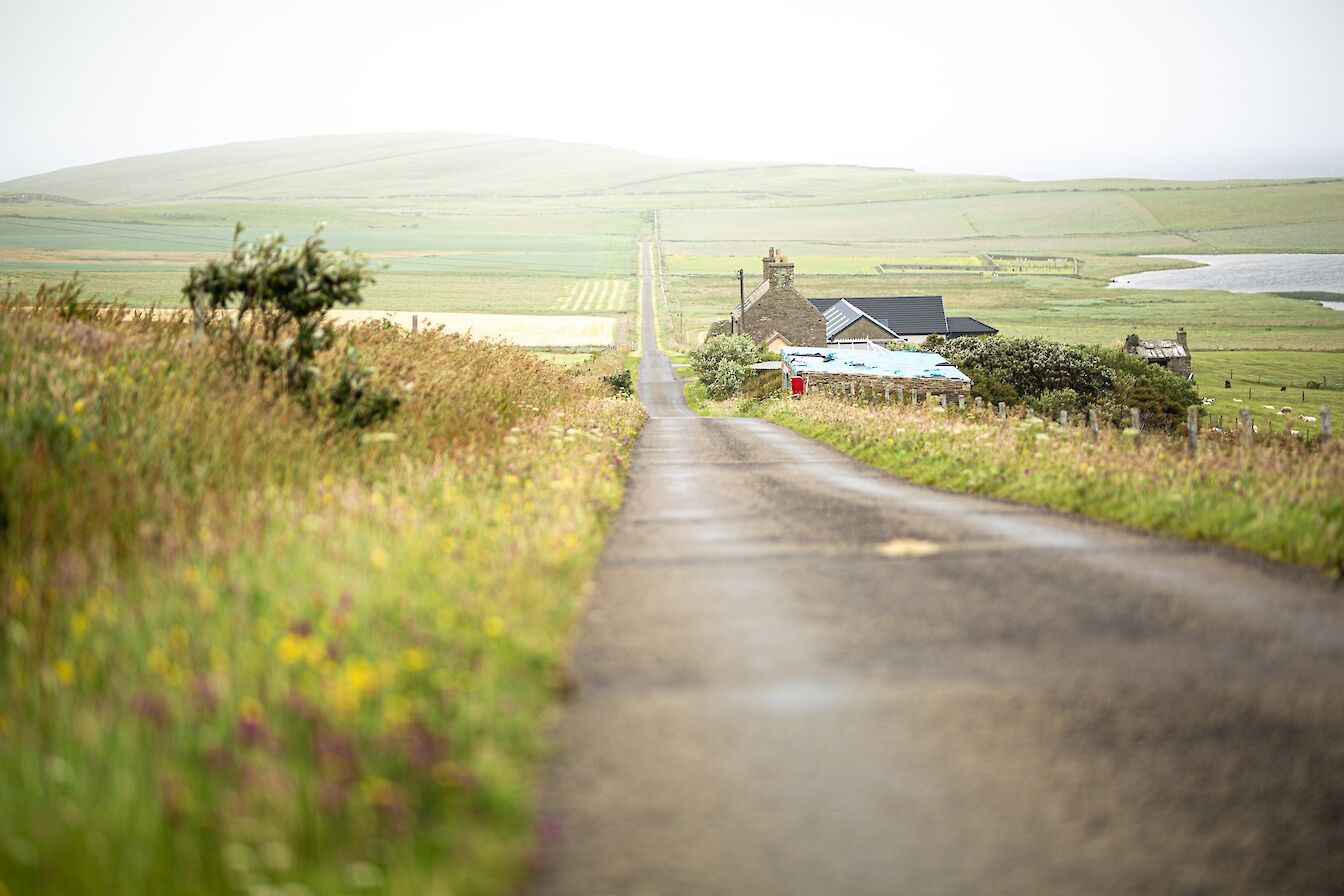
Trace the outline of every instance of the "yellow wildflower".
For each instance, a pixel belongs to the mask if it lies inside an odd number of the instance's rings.
[[[279,659],[286,665],[293,665],[303,660],[307,655],[307,646],[304,642],[305,639],[292,633],[286,633],[277,643],[276,652]]]
[[[77,640],[82,639],[86,632],[88,627],[88,618],[86,614],[82,612],[78,612],[72,617],[71,624],[71,630],[74,636]]]
[[[444,536],[441,540],[441,547],[444,552],[452,552],[456,546],[456,541],[450,536]]]
[[[75,414],[81,414],[85,408],[85,402],[82,398],[75,401],[72,409]]]
[[[373,666],[368,660],[361,657],[355,657],[347,663],[345,669],[345,677],[347,685],[357,694],[365,693],[374,687],[376,680],[376,671]]]
[[[13,584],[13,588],[16,595],[21,598],[27,596],[30,590],[30,583],[27,577],[22,573],[18,573],[15,578]]]
[[[53,669],[57,679],[60,683],[67,686],[73,683],[75,676],[75,667],[71,662],[65,659],[61,659],[55,663]]]
[[[503,619],[496,615],[486,616],[482,623],[482,630],[488,637],[495,638],[502,636],[505,631],[505,625]]]
[[[385,550],[380,547],[372,550],[370,554],[370,563],[376,570],[382,570],[387,567],[389,560],[389,555]]]
[[[405,669],[409,671],[419,671],[424,669],[429,665],[425,651],[419,648],[409,648],[401,652],[401,658],[402,664]]]

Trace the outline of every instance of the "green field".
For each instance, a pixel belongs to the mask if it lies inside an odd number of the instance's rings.
[[[810,296],[938,292],[945,295],[949,313],[976,316],[1009,335],[1038,335],[1070,341],[1116,343],[1131,331],[1153,338],[1186,326],[1196,350],[1344,350],[1344,316],[1307,301],[1226,293],[1107,290],[1107,282],[1121,273],[1189,263],[1137,257],[1144,254],[1255,251],[1344,252],[1344,179],[1289,181],[1158,181],[1123,179],[1028,182],[993,176],[931,174],[899,169],[672,160],[604,147],[482,135],[412,134],[308,138],[214,147],[69,169],[0,184],[0,277],[25,288],[81,270],[95,293],[134,304],[175,304],[188,265],[228,246],[234,222],[245,221],[253,234],[278,228],[296,238],[324,220],[331,246],[355,246],[387,266],[367,305],[384,310],[629,314],[637,291],[597,296],[588,284],[634,280],[636,237],[656,235],[666,277],[669,345],[691,345],[738,300],[737,269],[746,270],[750,289],[766,249],[777,246],[796,262],[800,289]],[[1014,274],[879,273],[882,265],[974,265],[994,257]],[[1012,262],[1019,255],[1078,259],[1078,277],[1071,263]]]
[[[1319,418],[1321,407],[1329,407],[1336,422],[1344,410],[1344,353],[1299,351],[1282,352],[1238,351],[1194,353],[1192,359],[1202,395],[1214,401],[1206,409],[1210,425],[1232,428],[1241,409],[1250,409],[1256,427],[1265,432],[1293,430],[1309,436],[1320,432],[1320,421],[1302,420],[1303,416]],[[1309,384],[1328,384],[1330,388],[1309,388]],[[1281,413],[1284,407],[1292,409],[1290,414]],[[1339,432],[1340,423],[1335,423],[1335,433]]]

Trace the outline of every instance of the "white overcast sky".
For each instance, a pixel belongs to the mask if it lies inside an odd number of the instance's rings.
[[[1344,175],[1344,0],[1147,0],[858,2],[586,2],[366,0],[0,0],[0,180],[111,158],[246,140],[315,134],[434,130],[503,133],[619,146],[667,156],[888,165],[1039,178],[1114,175],[1173,177]]]

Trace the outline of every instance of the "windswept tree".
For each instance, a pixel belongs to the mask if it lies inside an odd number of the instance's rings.
[[[376,371],[360,365],[357,351],[350,343],[324,381],[323,355],[336,346],[339,334],[327,315],[334,307],[360,305],[364,288],[374,283],[373,263],[353,250],[337,253],[325,249],[320,226],[299,247],[286,246],[283,234],[275,233],[254,242],[240,242],[243,226],[236,226],[230,255],[192,267],[183,291],[193,310],[195,334],[220,343],[242,376],[260,375],[313,411],[327,413],[335,421],[361,428],[389,417],[399,404],[400,397],[376,385]]]

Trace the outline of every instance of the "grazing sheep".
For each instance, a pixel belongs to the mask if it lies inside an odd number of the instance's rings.
[[[1279,413],[1285,415],[1291,415],[1293,412],[1293,408],[1286,406],[1279,409]]]
[[[1300,420],[1311,423],[1317,422],[1317,417],[1313,416],[1305,415],[1300,415],[1299,418]]]
[[[1244,403],[1242,399],[1236,398],[1231,399],[1236,403]]]
[[[1270,405],[1262,405],[1263,408],[1268,410],[1275,411],[1277,410],[1276,406]]]

